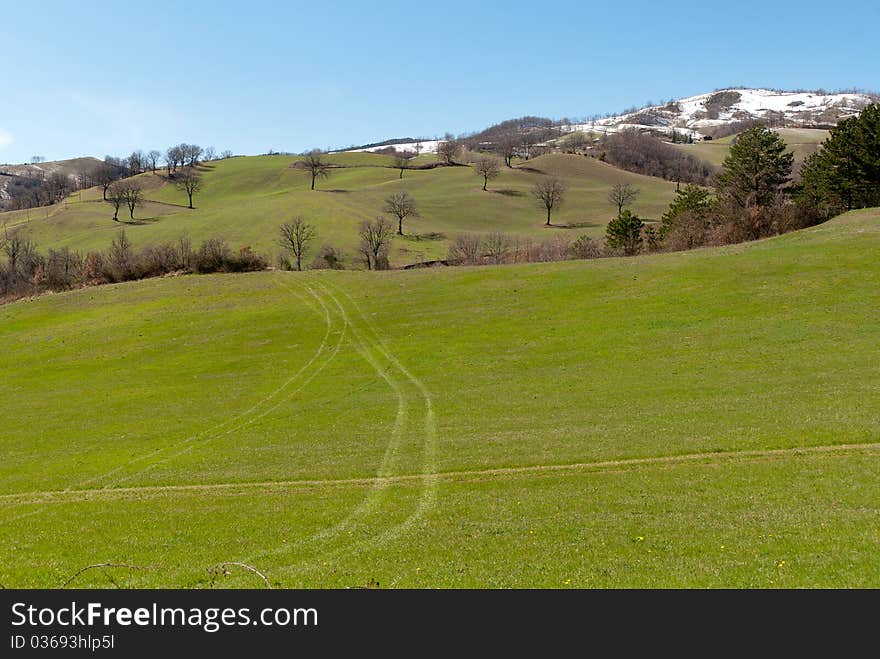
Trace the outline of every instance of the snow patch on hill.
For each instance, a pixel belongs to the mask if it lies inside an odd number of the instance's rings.
[[[862,109],[877,100],[870,95],[858,93],[825,94],[805,92],[783,92],[764,89],[726,89],[669,102],[664,105],[651,106],[629,113],[562,127],[564,131],[581,131],[601,133],[611,133],[630,128],[644,129],[670,134],[674,130],[692,135],[696,139],[701,139],[699,129],[747,120],[760,120],[777,127],[814,127],[836,125],[841,119],[855,115]]]

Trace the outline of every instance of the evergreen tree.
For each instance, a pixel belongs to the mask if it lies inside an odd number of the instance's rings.
[[[606,232],[606,243],[613,248],[622,248],[625,255],[633,255],[638,253],[643,241],[641,234],[643,223],[641,219],[628,210],[624,210],[621,214],[607,225]]]
[[[761,125],[746,131],[739,136],[722,164],[723,170],[717,177],[717,187],[720,194],[731,199],[736,205],[743,209],[771,204],[790,178],[794,157],[793,153],[786,151],[786,144],[778,134]]]
[[[689,184],[676,192],[676,196],[669,208],[661,217],[661,225],[659,233],[661,239],[671,230],[679,216],[686,212],[700,214],[708,211],[711,205],[710,194],[708,190],[694,184]]]
[[[832,129],[829,137],[823,144],[822,149],[807,160],[801,170],[802,183],[799,199],[823,217],[828,217],[838,212],[880,203],[880,105],[872,105],[864,109],[859,116],[845,119]]]

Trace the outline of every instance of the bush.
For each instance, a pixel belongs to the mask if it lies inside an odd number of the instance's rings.
[[[339,270],[344,269],[344,259],[343,254],[340,250],[328,245],[321,247],[317,256],[312,262],[310,266],[313,269],[324,269]]]

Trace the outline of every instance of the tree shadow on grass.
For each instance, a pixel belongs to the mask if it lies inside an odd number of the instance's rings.
[[[548,228],[570,229],[581,228],[594,228],[604,226],[604,223],[591,221],[580,221],[582,222],[559,223],[552,223]]]
[[[341,194],[346,194],[351,192],[350,190],[338,189],[325,189],[323,190],[317,190],[321,192],[322,192],[338,194],[343,193]]]
[[[521,197],[525,196],[525,192],[520,190],[510,189],[499,189],[495,190],[489,190],[495,194],[497,194],[512,197]]]
[[[155,217],[144,218],[128,219],[120,219],[116,220],[117,223],[132,226],[140,226],[150,224],[157,222],[161,219],[158,215]]]

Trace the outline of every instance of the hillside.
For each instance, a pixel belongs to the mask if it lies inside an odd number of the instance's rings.
[[[842,119],[856,114],[867,105],[879,101],[875,95],[859,93],[786,92],[762,89],[726,89],[678,100],[584,123],[562,126],[563,130],[605,133],[631,128],[671,133],[673,129],[692,134],[697,140],[702,138],[701,129],[750,120],[760,121],[774,127],[794,127],[805,128],[834,126]]]
[[[617,182],[631,183],[643,192],[633,208],[647,218],[658,218],[674,196],[674,183],[624,172],[597,161],[570,155],[548,155],[503,171],[486,192],[480,190],[482,182],[468,166],[407,171],[401,181],[389,158],[368,152],[329,155],[329,160],[341,166],[310,192],[308,173],[291,167],[294,156],[241,157],[204,164],[204,189],[195,199],[196,210],[186,209],[186,195],[153,174],[141,175],[149,203],[136,214],[136,223],[113,223],[111,206],[101,202],[101,191],[95,188],[73,195],[59,206],[30,212],[30,223],[23,212],[12,214],[0,213],[0,222],[27,232],[42,250],[66,245],[80,250],[105,249],[120,228],[125,228],[133,244],[140,246],[175,240],[186,234],[195,242],[212,237],[224,237],[234,249],[246,245],[269,254],[277,253],[278,225],[299,214],[317,226],[319,244],[332,244],[347,252],[349,266],[359,265],[355,256],[358,223],[381,214],[384,199],[395,191],[408,190],[418,202],[420,217],[406,223],[407,236],[395,240],[390,260],[397,265],[445,257],[449,241],[461,232],[504,232],[520,238],[543,239],[560,231],[575,237],[585,234],[599,236],[615,211],[606,198],[609,187]],[[531,188],[546,172],[562,177],[569,188],[566,202],[554,220],[556,228],[543,228],[544,215],[531,195]]]
[[[0,582],[6,587],[58,586],[85,565],[109,560],[142,568],[89,571],[76,579],[73,586],[260,587],[252,573],[209,570],[220,562],[243,561],[258,568],[277,586],[486,587],[876,587],[880,584],[877,462],[880,398],[875,315],[880,303],[880,211],[853,212],[818,227],[751,244],[639,258],[434,271],[281,273],[179,277],[86,289],[0,307],[0,415],[5,421],[0,453],[0,554]],[[222,179],[276,180],[281,191],[301,185],[279,160],[257,159],[215,169],[213,186]],[[344,172],[329,185],[354,188],[353,179],[385,178],[385,170]],[[564,166],[556,159],[537,163],[548,169]],[[243,194],[242,203],[267,204]],[[230,204],[237,193],[224,186]]]
[[[26,187],[30,181],[40,181],[56,173],[72,178],[95,167],[100,161],[91,157],[84,157],[71,159],[45,162],[34,164],[0,164],[0,212],[4,207],[4,202],[8,201],[16,191],[17,186]]]

